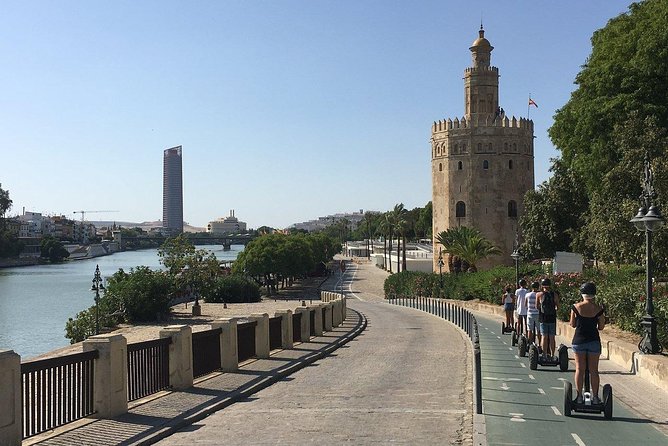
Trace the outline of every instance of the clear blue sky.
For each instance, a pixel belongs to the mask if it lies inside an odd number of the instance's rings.
[[[549,159],[558,156],[547,135],[555,110],[564,105],[574,88],[573,80],[591,51],[590,36],[611,18],[627,10],[627,0],[512,1],[277,0],[255,1],[131,1],[103,2],[79,1],[3,1],[0,21],[0,182],[14,200],[13,214],[25,210],[72,215],[73,210],[119,210],[112,214],[90,214],[90,218],[140,222],[162,218],[162,150],[183,145],[184,220],[199,227],[236,209],[236,216],[253,227],[264,225],[279,227],[333,213],[366,210],[385,211],[401,201],[409,208],[425,205],[431,198],[429,129],[434,120],[463,115],[463,70],[470,65],[469,46],[476,37],[482,15],[487,37],[495,48],[491,62],[500,69],[500,102],[508,115],[526,116],[529,92],[540,108],[530,110],[535,124],[536,185],[548,178]]]

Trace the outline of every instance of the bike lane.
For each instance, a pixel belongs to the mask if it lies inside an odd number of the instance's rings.
[[[591,446],[602,445],[668,445],[668,437],[653,427],[650,421],[637,414],[618,400],[614,400],[613,420],[605,420],[603,415],[574,413],[572,417],[563,417],[564,380],[574,382],[574,373],[573,353],[569,351],[570,360],[568,372],[560,372],[558,367],[539,367],[530,371],[528,357],[519,358],[516,346],[511,346],[511,334],[501,334],[501,322],[476,312],[475,316],[478,321],[482,363],[482,389],[487,441],[489,445],[526,445],[530,444]],[[602,375],[601,385],[605,384],[605,379]]]

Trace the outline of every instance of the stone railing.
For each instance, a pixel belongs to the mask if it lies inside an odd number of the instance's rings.
[[[143,348],[158,348],[150,342],[128,345],[125,337],[119,334],[104,334],[90,337],[83,342],[83,352],[96,352],[86,360],[92,361],[92,370],[73,367],[54,372],[54,368],[70,359],[64,356],[21,363],[20,356],[11,350],[0,350],[0,398],[4,407],[0,411],[0,446],[21,445],[22,440],[73,421],[73,417],[60,418],[57,414],[70,412],[70,408],[82,404],[88,408],[78,417],[111,418],[127,412],[129,402],[135,399],[127,389],[135,384],[152,380],[158,375],[168,386],[157,386],[151,392],[186,389],[192,386],[195,378],[194,370],[233,372],[239,368],[239,345],[248,340],[244,345],[244,353],[251,352],[250,358],[269,358],[272,345],[281,349],[292,349],[295,342],[308,342],[311,336],[318,336],[342,324],[346,317],[347,306],[344,295],[324,290],[321,294],[321,303],[304,306],[291,310],[278,310],[271,319],[267,313],[252,314],[245,318],[224,318],[213,322],[206,336],[194,335],[190,325],[175,325],[164,327],[160,332],[160,338],[165,339],[161,353],[150,352],[146,357],[162,356],[162,361],[147,361],[136,368],[137,352]],[[82,391],[64,392],[65,383],[74,382]],[[248,339],[239,336],[239,325],[245,326],[243,333],[248,333]],[[28,414],[45,414],[34,422]]]

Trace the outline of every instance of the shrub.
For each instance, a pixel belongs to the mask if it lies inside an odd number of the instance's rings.
[[[225,302],[229,303],[258,302],[261,298],[260,287],[254,282],[238,274],[234,274],[227,276],[221,276],[217,278],[210,292],[205,298],[205,302]]]

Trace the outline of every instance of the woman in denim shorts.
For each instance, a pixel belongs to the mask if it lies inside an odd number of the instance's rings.
[[[595,283],[587,282],[580,287],[580,291],[583,301],[571,306],[570,325],[576,329],[572,342],[572,348],[575,354],[576,365],[575,376],[575,381],[577,392],[576,402],[581,404],[583,400],[582,392],[584,377],[584,372],[588,365],[590,375],[593,404],[599,404],[600,400],[598,396],[599,382],[598,368],[601,351],[601,345],[599,331],[605,327],[605,309],[594,302],[596,291]]]

